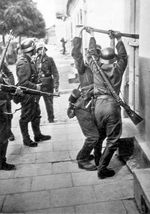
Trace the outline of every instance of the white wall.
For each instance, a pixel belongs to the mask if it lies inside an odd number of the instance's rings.
[[[143,57],[147,57],[150,58],[150,0],[141,0],[140,3],[140,36],[139,55]]]
[[[124,32],[125,29],[124,28],[125,19],[124,14],[125,16],[124,5],[124,0],[92,0],[94,1],[87,0],[87,10],[88,14],[87,19],[87,25],[100,29],[107,30],[117,30],[123,32]],[[96,33],[95,35],[98,42],[99,40],[100,42],[101,45],[102,43],[102,47],[108,46],[110,41],[108,35]]]

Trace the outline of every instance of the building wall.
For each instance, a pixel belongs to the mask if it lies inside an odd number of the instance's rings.
[[[134,8],[134,0],[92,0],[94,1],[86,0],[74,0],[71,6],[70,14],[70,18],[72,22],[72,39],[76,34],[78,30],[76,27],[77,24],[81,24],[104,30],[117,30],[126,33],[135,33],[135,26],[132,7]],[[135,67],[133,63],[135,56],[135,51],[133,47],[129,45],[129,42],[133,40],[133,39],[123,37],[124,42],[129,56],[129,65],[124,76],[124,82],[122,90],[125,98],[126,96],[126,101],[130,103],[131,107],[134,107],[134,102],[133,95],[137,90],[134,89],[134,83],[133,85],[135,70],[134,72]],[[98,44],[99,44],[103,47],[106,47],[110,45],[110,40],[108,35],[106,34],[95,33],[95,37]],[[83,54],[88,47],[89,38],[89,34],[83,31]],[[79,19],[80,11],[82,11],[82,21]],[[128,95],[130,90],[131,96]],[[129,69],[130,71],[130,77],[129,74]]]
[[[150,146],[150,142],[149,144],[150,138],[150,92],[150,31],[149,27],[150,21],[150,1],[148,0],[143,0],[145,1],[140,0],[140,32],[139,51],[139,65],[140,85],[140,108],[145,120],[145,132],[144,132],[146,143],[147,141],[149,148]],[[143,127],[144,126],[140,127],[143,128]]]

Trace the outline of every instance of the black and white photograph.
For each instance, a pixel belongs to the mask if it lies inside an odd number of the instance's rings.
[[[148,23],[150,19],[150,0],[32,0],[0,0],[0,213],[25,214],[150,214],[150,94],[150,29]]]

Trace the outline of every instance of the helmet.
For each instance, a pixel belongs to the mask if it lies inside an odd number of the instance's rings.
[[[21,48],[24,53],[27,53],[35,49],[35,43],[33,39],[28,38],[28,39],[23,40],[21,44]]]
[[[101,50],[101,58],[105,60],[110,60],[114,59],[115,55],[115,54],[114,50],[110,47],[106,48],[105,48]]]
[[[105,48],[101,50],[101,62],[103,62],[105,64],[110,64],[115,62],[116,60],[116,55],[113,49],[114,48],[109,47],[107,48]]]
[[[38,43],[36,47],[37,52],[40,48],[44,48],[47,52],[47,48],[44,43]]]

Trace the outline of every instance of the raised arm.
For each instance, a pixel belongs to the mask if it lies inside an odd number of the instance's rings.
[[[71,54],[74,59],[76,68],[79,74],[83,74],[85,71],[85,66],[82,53],[81,54],[82,41],[81,34],[78,36],[74,37],[73,41],[72,42],[73,47],[72,52]]]

